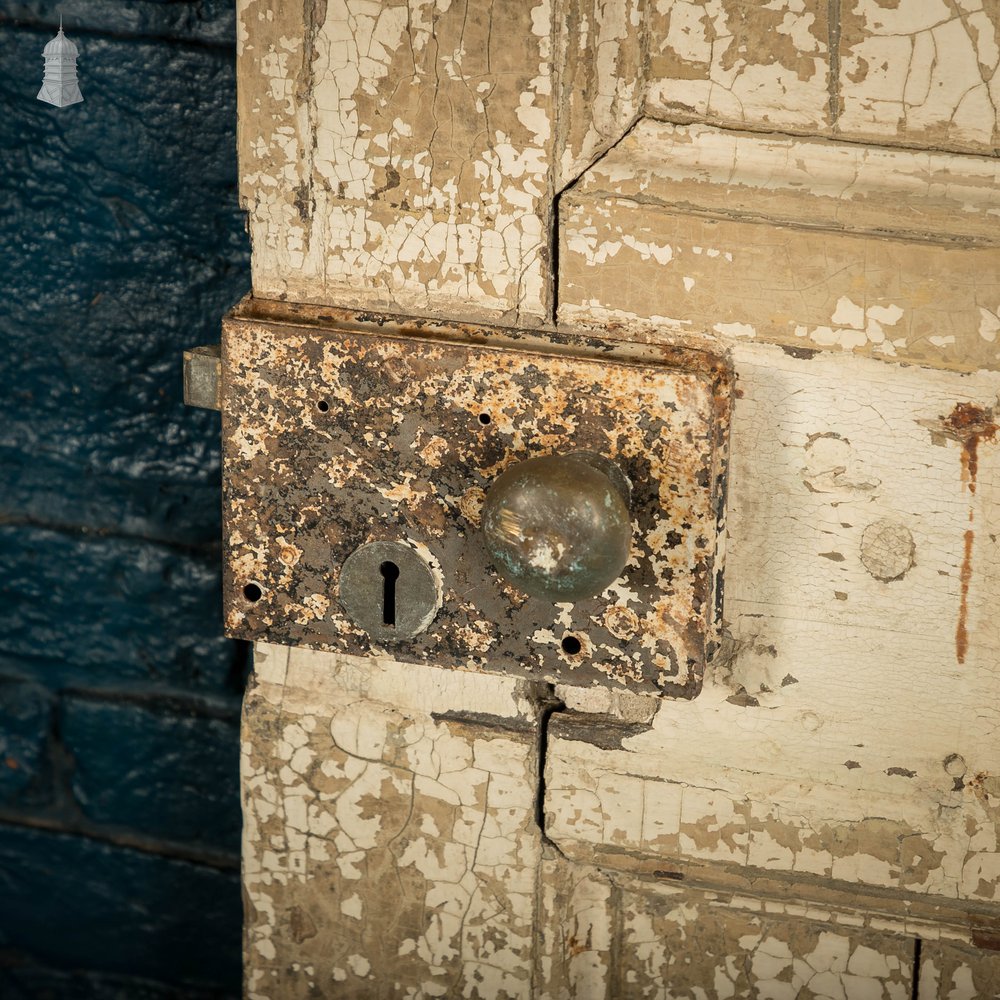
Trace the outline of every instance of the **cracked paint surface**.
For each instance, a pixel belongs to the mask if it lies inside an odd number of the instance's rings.
[[[910,0],[882,7],[869,0],[841,7],[816,0],[760,4],[720,0],[543,0],[532,4],[494,4],[473,0],[315,0],[277,7],[255,0],[240,0],[238,25],[241,197],[249,212],[255,293],[261,296],[431,314],[437,311],[522,325],[543,325],[552,311],[552,200],[596,157],[616,144],[640,115],[702,118],[730,125],[828,135],[887,137],[905,144],[988,152],[996,148],[997,10],[981,0]],[[995,339],[999,298],[987,296],[979,307],[984,339]],[[829,339],[831,309],[802,327]],[[948,340],[948,330],[920,335]]]
[[[533,326],[550,313],[549,235],[552,199],[557,188],[618,137],[639,108],[639,0],[540,0],[536,3],[493,4],[470,0],[318,0],[276,9],[260,0],[242,0],[239,6],[241,192],[250,213],[254,291],[259,296],[426,313],[464,301],[466,314]]]
[[[435,721],[435,714],[462,705],[471,689],[465,676],[437,669],[415,676],[412,667],[257,644],[253,685],[245,703],[242,781],[244,798],[245,980],[248,1000],[283,1000],[294,997],[522,997],[530,988],[536,870],[540,851],[533,792],[537,769],[537,704],[524,684],[496,677],[474,688],[480,721]]]
[[[828,4],[823,0],[793,0],[789,2],[750,3],[730,0],[648,0],[648,114],[684,113],[728,123],[823,131],[829,120],[829,55]]]
[[[1000,902],[1000,805],[994,778],[1000,768],[993,609],[1000,598],[996,508],[1000,456],[991,440],[978,447],[976,492],[970,494],[962,441],[936,431],[958,401],[971,411],[997,399],[1000,377],[888,368],[873,361],[821,355],[802,361],[770,346],[743,345],[735,358],[742,392],[733,423],[725,614],[731,641],[710,668],[702,694],[691,706],[661,704],[652,721],[614,746],[595,746],[592,712],[615,708],[597,704],[591,694],[560,689],[571,711],[551,718],[546,791],[549,836],[572,856],[637,871],[694,864],[704,878],[817,879],[848,892],[889,889],[908,899],[955,900],[959,925],[968,906]],[[958,648],[955,631],[963,589],[963,542],[972,502],[978,541],[992,554],[978,558],[968,584],[968,647]]]
[[[645,120],[607,156],[596,163],[560,202],[560,318],[566,323],[596,326],[617,325],[625,336],[683,330],[729,342],[752,339],[811,349],[843,350],[875,357],[966,369],[1000,368],[1000,163],[957,155],[884,150],[806,140],[740,135],[702,126],[673,126]]]
[[[645,94],[644,81],[646,58],[644,46],[647,0],[573,0],[554,6],[557,29],[556,68],[560,83],[561,105],[557,110],[557,155],[555,189],[560,190],[576,179],[589,163],[617,141],[640,112]]]
[[[696,118],[730,126],[883,141],[916,147],[991,154],[1000,146],[1000,8],[989,0],[860,0],[834,4],[809,0],[786,3],[747,3],[736,0],[648,0],[645,44],[648,52],[645,113],[654,117]]]
[[[559,1000],[582,998],[654,998],[660,1000],[724,1000],[755,997],[776,1000],[910,1000],[913,974],[913,942],[865,927],[827,924],[819,911],[790,918],[779,905],[753,907],[730,893],[695,890],[681,885],[656,885],[560,858],[543,860],[542,890],[546,911],[558,917],[548,934],[540,965],[540,999]]]
[[[995,950],[987,951],[940,942],[927,942],[922,949],[919,976],[919,986],[917,994],[919,1000],[979,1000],[983,998],[993,998],[1000,995],[1000,954]]]
[[[474,2],[334,0],[291,6],[277,13],[259,0],[244,0],[239,9],[242,42],[241,155],[242,187],[250,212],[254,252],[254,290],[260,296],[399,308],[420,313],[459,296],[483,314],[510,314],[526,322],[545,313],[548,290],[544,278],[548,202],[552,188],[553,21],[549,3],[497,5]]]
[[[983,151],[1000,146],[1000,7],[990,0],[900,0],[891,4],[874,0],[853,0],[843,6],[840,40],[840,99],[842,107],[838,124],[840,132],[868,138],[902,140],[910,144]]]
[[[534,814],[540,691],[522,682],[415,668],[385,660],[348,657],[260,643],[255,650],[255,678],[245,706],[243,744],[246,995],[250,1000],[331,997],[535,997],[539,1000],[634,997],[811,997],[838,1000],[905,997],[913,948],[908,938],[818,907],[641,880],[567,860],[542,842]]]
[[[613,890],[603,873],[591,866],[572,864],[551,852],[543,859],[540,870],[540,912],[547,915],[546,933],[541,934],[534,995],[540,1000],[593,1000],[607,996],[610,953],[616,945],[616,928],[609,912]]]
[[[625,981],[623,996],[676,1000],[710,996],[721,999],[750,996],[774,1000],[907,1000],[911,997],[912,949],[910,942],[860,930],[850,930],[745,911],[690,898],[681,890],[654,892],[624,891],[620,903],[624,925],[621,978]]]

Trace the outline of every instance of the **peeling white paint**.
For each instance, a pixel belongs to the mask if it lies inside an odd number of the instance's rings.
[[[251,1000],[322,994],[557,998],[624,995],[907,1000],[912,991],[912,934],[924,938],[919,995],[973,1000],[1000,981],[995,957],[969,948],[963,908],[996,906],[1000,873],[995,640],[998,463],[995,441],[979,441],[973,493],[966,442],[939,429],[956,403],[996,408],[1000,298],[1000,165],[986,154],[998,148],[998,11],[972,0],[831,5],[822,0],[751,5],[722,0],[558,0],[478,8],[452,0],[331,0],[312,9],[239,0],[241,195],[250,213],[256,295],[536,325],[550,320],[552,201],[562,195],[560,321],[573,332],[610,327],[617,337],[733,347],[741,392],[733,430],[726,601],[729,640],[695,702],[654,701],[607,689],[559,689],[567,708],[550,719],[544,852],[535,816],[538,692],[512,680],[258,645],[243,734],[244,880],[248,895],[247,995]],[[612,586],[613,635],[631,641],[634,595]],[[287,612],[301,622],[326,615],[332,597],[321,591]],[[710,120],[736,129],[642,121],[617,142],[641,114]],[[349,462],[318,471],[337,489],[353,472]],[[970,375],[889,366],[874,357],[963,370]],[[286,532],[278,561],[292,568],[302,555]],[[446,443],[422,438],[414,443],[431,465]],[[956,622],[964,613],[969,654],[956,658]],[[461,509],[473,525],[483,498],[467,496]],[[884,138],[898,149],[835,139]],[[872,356],[813,355],[816,347]],[[262,442],[238,442],[249,459]],[[533,637],[558,647],[553,629]]]

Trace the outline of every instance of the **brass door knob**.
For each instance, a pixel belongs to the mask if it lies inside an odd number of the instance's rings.
[[[577,452],[528,459],[504,471],[487,492],[481,519],[486,545],[499,574],[521,591],[554,602],[572,602],[599,594],[620,576],[629,557],[631,534],[629,481],[615,463],[595,453]]]

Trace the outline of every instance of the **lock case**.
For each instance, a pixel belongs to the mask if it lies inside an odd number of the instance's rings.
[[[223,417],[224,599],[228,635],[316,648],[580,685],[601,684],[681,698],[696,697],[720,632],[728,433],[732,377],[726,360],[700,350],[443,322],[246,298],[223,322],[220,399]],[[479,516],[486,490],[505,468],[536,455],[597,451],[618,465],[631,482],[632,550],[624,574],[598,597],[557,605],[520,593],[497,577],[479,532]],[[396,639],[391,626],[363,628],[357,607],[378,598],[379,587],[361,579],[365,594],[341,594],[342,570],[351,555],[372,542],[396,543],[415,553],[438,584],[438,605],[420,633]],[[426,577],[408,579],[408,556],[393,572],[394,613],[406,617],[410,600],[427,599]]]

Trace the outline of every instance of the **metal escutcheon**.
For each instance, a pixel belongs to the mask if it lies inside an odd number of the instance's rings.
[[[437,577],[428,562],[409,544],[395,541],[374,541],[361,546],[346,559],[341,569],[339,589],[340,602],[347,616],[373,640],[382,643],[402,642],[411,639],[428,628],[441,606],[441,589]]]

